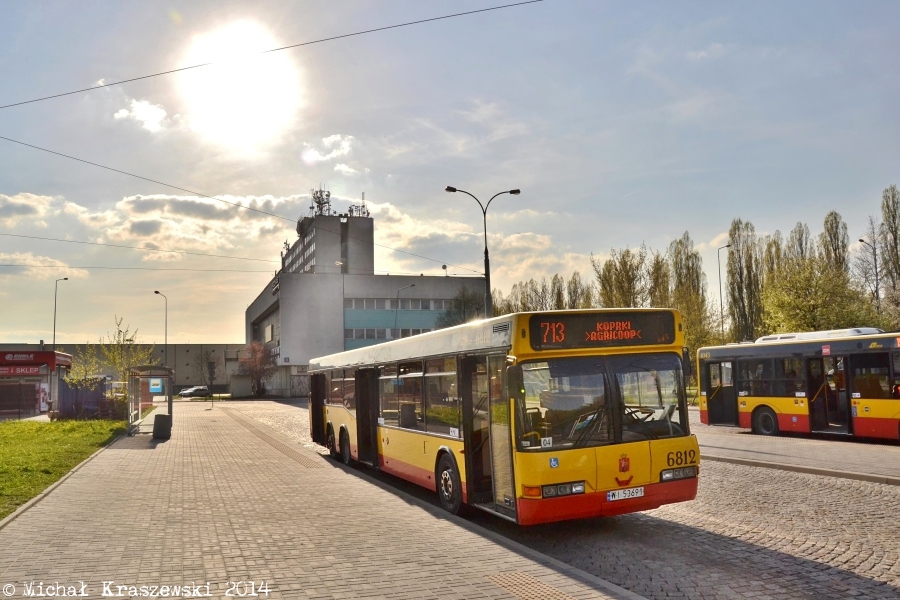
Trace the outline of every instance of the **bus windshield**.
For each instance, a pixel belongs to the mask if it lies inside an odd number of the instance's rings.
[[[522,363],[524,394],[517,398],[517,445],[520,450],[531,451],[552,448],[586,447],[641,440],[682,436],[688,433],[686,405],[681,360],[677,354],[662,353],[551,359],[546,361]]]

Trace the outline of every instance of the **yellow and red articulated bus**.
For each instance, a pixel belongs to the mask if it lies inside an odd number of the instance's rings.
[[[768,335],[752,343],[701,348],[698,352],[701,422],[712,425],[725,425],[745,428],[762,435],[776,435],[781,432],[808,433],[831,433],[876,438],[900,439],[900,333],[889,334],[873,328]]]
[[[696,498],[700,458],[697,440],[689,431],[684,380],[691,363],[683,348],[682,319],[675,310],[637,309],[601,309],[510,314],[311,360],[310,411],[312,438],[345,463],[359,461],[435,491],[443,508],[455,514],[466,504],[523,525],[627,513]]]

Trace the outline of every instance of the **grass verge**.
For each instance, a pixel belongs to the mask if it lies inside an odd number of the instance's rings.
[[[54,422],[10,421],[0,423],[0,520],[12,513],[19,507],[57,481],[83,460],[125,431],[125,421],[96,420],[92,421],[58,421]]]

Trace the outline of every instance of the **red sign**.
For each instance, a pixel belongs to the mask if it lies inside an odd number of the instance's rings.
[[[619,472],[624,473],[630,471],[630,460],[628,456],[623,454],[619,460]]]
[[[830,345],[823,345],[822,348],[822,355],[825,356],[829,356],[830,354]]]
[[[0,366],[0,376],[26,376],[41,375],[41,366],[26,366],[18,367]]]

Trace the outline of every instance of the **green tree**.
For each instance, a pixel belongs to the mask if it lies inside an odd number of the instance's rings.
[[[799,332],[869,326],[878,322],[878,316],[871,303],[866,300],[864,291],[854,286],[845,270],[831,266],[820,256],[806,260],[795,260],[787,262],[781,269],[776,280],[766,286],[763,296],[764,312],[763,318],[767,333]]]
[[[469,289],[465,285],[460,287],[456,295],[451,301],[451,307],[436,319],[436,328],[445,328],[479,319],[484,315],[484,296]],[[499,311],[507,309],[507,303],[502,298],[498,298],[499,302],[494,304],[495,314],[508,314]]]
[[[647,249],[643,244],[639,250],[634,251],[627,248],[621,251],[613,249],[608,259],[602,263],[591,255],[591,262],[597,282],[599,304],[603,307],[644,307],[647,303]]]
[[[114,335],[109,334],[106,340],[100,338],[101,350],[106,364],[116,373],[117,381],[127,381],[129,369],[134,366],[157,364],[158,360],[153,358],[153,345],[142,345],[137,340],[137,330],[130,332],[130,326],[122,327],[123,319],[115,316],[116,330]]]
[[[727,263],[729,314],[732,327],[731,335],[733,340],[756,340],[758,331],[761,325],[762,305],[761,259],[754,226],[749,221],[745,222],[740,219],[734,219],[729,231],[730,250]]]

